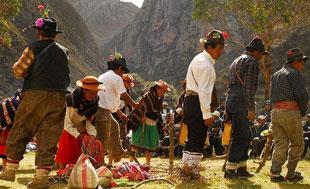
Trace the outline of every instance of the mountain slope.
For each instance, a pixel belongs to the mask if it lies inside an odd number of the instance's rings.
[[[105,40],[120,32],[128,23],[130,23],[135,14],[138,12],[139,8],[133,4],[127,2],[123,2],[119,0],[80,0],[67,0],[76,9],[83,19],[96,40],[96,43],[100,46],[102,46],[104,40]]]
[[[78,13],[72,8],[72,6],[65,1],[57,1],[49,0],[47,2],[51,9],[50,16],[55,17],[58,21],[59,27],[65,31],[64,33],[59,35],[56,41],[63,45],[69,49],[69,61],[71,72],[72,86],[75,86],[74,82],[82,77],[89,74],[96,75],[96,76],[104,70],[104,64],[101,62],[98,49],[91,34]],[[13,43],[12,48],[8,48],[0,46],[0,92],[0,97],[12,95],[17,88],[22,86],[22,81],[15,80],[11,69],[13,63],[17,61],[27,43],[28,43],[35,38],[36,33],[34,29],[30,28],[23,32],[22,29],[30,25],[33,25],[37,17],[39,17],[39,13],[37,9],[37,1],[33,0],[23,0],[23,6],[20,15],[14,20],[10,24],[11,33],[13,34]]]

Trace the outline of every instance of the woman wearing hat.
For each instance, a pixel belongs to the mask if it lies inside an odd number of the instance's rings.
[[[64,129],[59,142],[59,147],[56,156],[55,162],[61,170],[68,164],[75,164],[79,157],[81,153],[81,143],[85,135],[96,137],[97,132],[93,124],[97,110],[99,98],[97,92],[104,89],[104,86],[98,81],[96,77],[92,76],[86,76],[86,77],[76,82],[77,86],[75,90],[71,94],[67,95],[66,100],[67,105],[65,118]]]
[[[167,83],[161,80],[155,82],[155,85],[151,87],[149,91],[143,95],[143,97],[140,101],[141,109],[135,109],[131,114],[129,118],[128,126],[133,130],[132,141],[132,147],[141,149],[145,150],[146,162],[146,166],[150,166],[151,157],[153,152],[159,147],[159,136],[158,129],[156,125],[157,121],[160,116],[160,112],[162,109],[163,100],[165,92],[170,91]]]

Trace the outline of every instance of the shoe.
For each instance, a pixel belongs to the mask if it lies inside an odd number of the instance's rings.
[[[250,178],[254,176],[254,174],[249,173],[246,168],[247,167],[241,167],[237,169],[237,176],[242,179],[245,179]]]
[[[290,177],[286,176],[285,179],[290,182],[298,182],[303,180],[303,177],[300,172],[296,171],[294,176],[292,177]]]
[[[6,169],[5,171],[0,174],[0,180],[2,180],[14,182],[15,180],[15,178],[16,170],[10,170]]]
[[[27,183],[27,188],[36,189],[44,189],[49,188],[49,181],[48,177],[49,171],[44,169],[36,169],[36,173],[31,181]]]
[[[224,174],[224,178],[229,179],[234,179],[238,178],[238,176],[235,170],[226,170]]]
[[[287,181],[287,179],[281,175],[279,176],[271,176],[270,181],[276,183],[288,182]]]

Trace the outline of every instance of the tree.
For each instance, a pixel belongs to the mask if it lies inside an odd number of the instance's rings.
[[[4,45],[9,46],[11,45],[11,37],[9,33],[9,19],[11,19],[15,17],[20,11],[21,5],[21,0],[0,0],[0,45]]]
[[[194,0],[194,6],[193,17],[197,19],[215,22],[222,27],[232,25],[228,23],[236,23],[239,27],[244,28],[252,35],[259,35],[262,39],[265,45],[267,51],[270,51],[273,45],[280,44],[288,38],[293,33],[299,29],[310,25],[310,19],[309,15],[310,7],[310,0]],[[271,56],[266,56],[260,65],[260,68],[263,75],[265,86],[265,99],[270,98],[270,83],[272,71],[272,61]]]

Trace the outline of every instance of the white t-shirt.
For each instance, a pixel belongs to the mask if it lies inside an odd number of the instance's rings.
[[[102,108],[109,110],[112,113],[116,112],[119,108],[120,104],[120,95],[126,91],[122,78],[118,75],[113,72],[115,71],[110,70],[99,76],[98,80],[103,83],[104,87],[105,85],[105,90],[99,91],[98,93],[99,99],[99,107]]]

